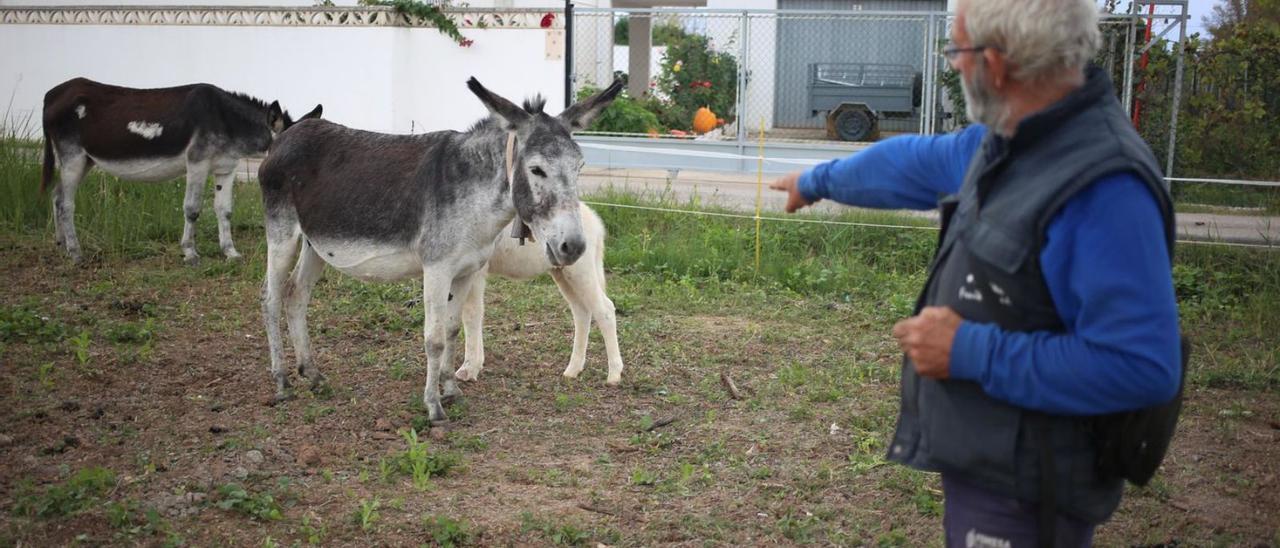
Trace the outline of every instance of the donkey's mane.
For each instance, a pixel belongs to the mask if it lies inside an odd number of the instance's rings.
[[[523,102],[523,109],[530,114],[537,114],[542,112],[546,103],[546,99],[541,94],[537,94],[533,98],[527,99]]]
[[[256,107],[264,110],[268,108],[269,104],[258,98],[242,92],[228,92],[235,98],[248,103]]]
[[[546,103],[546,98],[539,94],[531,98],[525,99],[522,106],[525,111],[530,114],[537,114],[542,113]],[[472,133],[488,129],[495,128],[499,129],[497,119],[491,115],[478,120],[467,129],[465,133]]]

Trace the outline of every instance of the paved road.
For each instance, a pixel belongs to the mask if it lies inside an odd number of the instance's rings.
[[[587,192],[610,188],[657,196],[668,196],[679,202],[686,202],[695,195],[704,204],[745,211],[754,211],[757,192],[757,176],[753,174],[739,174],[685,171],[671,172],[664,170],[617,170],[587,167],[583,172],[580,182],[582,189]],[[1280,216],[1273,216],[1202,213],[1180,213],[1177,217],[1179,238],[1191,240],[1280,245]],[[772,214],[781,214],[786,199],[781,193],[769,190],[766,185],[774,178],[765,176],[762,198],[763,210]],[[832,212],[854,209],[826,201],[818,203],[815,212]],[[906,214],[936,218],[933,213],[903,212]]]

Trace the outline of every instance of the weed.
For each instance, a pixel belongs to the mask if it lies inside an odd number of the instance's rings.
[[[376,497],[372,500],[361,499],[359,505],[353,514],[353,522],[360,527],[362,531],[368,532],[374,527],[376,522],[381,518],[378,509],[381,505],[380,499]]]
[[[327,529],[322,523],[317,527],[316,523],[320,522],[319,516],[313,519],[311,514],[307,514],[303,516],[299,531],[309,545],[319,545],[323,542]]]
[[[439,547],[450,548],[469,545],[474,541],[474,536],[465,523],[446,517],[427,516],[422,519],[428,533]]]
[[[46,388],[52,388],[55,384],[53,376],[54,372],[54,362],[47,362],[37,366],[36,375],[37,382],[42,386]]]
[[[799,516],[789,511],[777,520],[776,527],[786,539],[799,543],[810,543],[815,540],[817,533],[816,529],[820,528],[821,520],[806,511],[804,516]]]
[[[54,343],[63,340],[67,332],[67,327],[62,323],[54,319],[40,314],[32,308],[24,306],[7,306],[0,306],[0,341],[7,342],[21,342],[29,344]]]
[[[331,415],[336,412],[335,408],[331,406],[313,404],[309,404],[303,414],[303,421],[308,424],[314,424],[319,418]]]
[[[69,338],[68,341],[71,345],[75,356],[79,365],[83,367],[87,365],[91,357],[89,352],[90,344],[90,334],[88,330],[82,330],[77,336]]]
[[[460,464],[460,457],[456,454],[448,452],[431,452],[427,441],[418,439],[417,430],[409,429],[401,432],[408,447],[401,452],[379,461],[379,473],[384,482],[398,475],[406,475],[411,478],[414,486],[420,490],[425,490],[430,484],[430,478],[444,475]]]
[[[233,510],[254,519],[275,521],[283,517],[280,504],[271,493],[251,493],[238,484],[230,483],[218,487],[219,501],[215,504],[220,508],[226,510]]]
[[[587,546],[592,537],[591,532],[572,524],[556,524],[548,520],[538,518],[527,512],[521,512],[521,530],[524,532],[537,531],[551,543],[558,546]]]
[[[116,482],[115,474],[111,470],[100,467],[91,467],[80,470],[62,483],[51,486],[42,493],[35,493],[29,481],[19,484],[12,511],[16,515],[41,518],[60,517],[70,515],[88,507],[104,495]]]
[[[659,480],[658,474],[643,468],[635,468],[630,475],[630,484],[638,486],[651,486],[656,484]]]

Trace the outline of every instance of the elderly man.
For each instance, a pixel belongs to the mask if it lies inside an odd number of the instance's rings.
[[[941,472],[945,501],[944,527],[948,546],[1090,545],[1095,525],[1109,518],[1121,499],[1123,479],[1103,475],[1096,465],[1099,442],[1092,430],[1096,416],[1157,405],[1174,397],[1180,382],[1179,326],[1170,268],[1174,232],[1171,203],[1153,154],[1127,122],[1107,74],[1086,64],[1098,47],[1097,11],[1093,0],[961,0],[945,56],[960,73],[969,116],[977,123],[955,133],[934,137],[908,136],[889,139],[852,156],[779,179],[771,187],[788,193],[788,213],[824,198],[852,205],[884,208],[941,209],[943,234],[915,315],[896,324],[892,333],[905,353],[898,428],[889,447],[889,459],[923,470]]]

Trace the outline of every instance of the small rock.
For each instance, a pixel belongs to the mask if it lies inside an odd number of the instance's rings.
[[[431,440],[436,441],[444,441],[446,438],[447,432],[445,428],[441,427],[432,427],[429,431],[429,436]]]
[[[0,434],[0,447],[9,445],[15,440],[12,436],[4,434]]]
[[[231,470],[231,474],[235,479],[243,480],[247,478],[249,474],[248,470],[242,466],[238,466]]]
[[[320,464],[321,460],[321,454],[318,448],[312,445],[303,445],[298,452],[297,462],[301,465],[306,466],[314,466]]]
[[[214,425],[209,427],[209,432],[215,434],[219,434],[227,432],[227,430],[224,426],[218,425]]]
[[[252,464],[261,464],[265,460],[263,455],[261,451],[255,450],[250,450],[245,453],[245,460]]]
[[[374,429],[378,431],[388,431],[392,430],[392,424],[388,419],[384,418],[380,418],[375,421]]]

